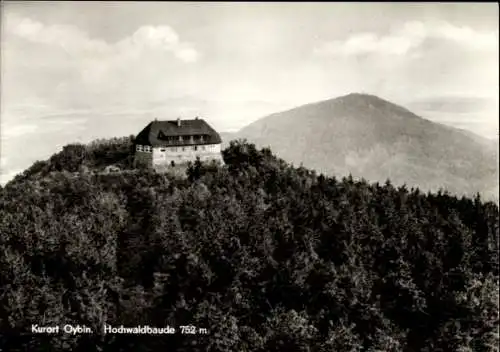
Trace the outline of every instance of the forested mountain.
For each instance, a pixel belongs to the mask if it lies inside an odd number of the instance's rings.
[[[424,193],[416,189],[343,178],[325,177],[305,168],[295,168],[273,155],[270,149],[259,150],[244,141],[233,142],[223,152],[226,166],[194,164],[189,167],[186,178],[130,168],[131,137],[91,146],[71,145],[45,162],[39,162],[0,189],[0,350],[10,351],[366,351],[497,351],[498,341],[498,206],[479,197],[460,198],[444,193]],[[176,334],[163,336],[102,334],[105,322],[113,327],[147,325],[160,328],[168,325],[179,329]],[[31,334],[31,324],[46,325],[81,324],[93,329],[93,334]],[[207,329],[207,334],[186,335],[179,332],[181,324]],[[100,171],[108,164],[119,165],[123,171],[109,174]]]
[[[305,105],[286,111],[273,114],[258,120],[233,134],[231,138],[244,138],[260,147],[269,147],[281,158],[296,165],[300,164],[326,174],[341,177],[351,174],[356,177],[364,177],[372,181],[384,182],[388,178],[396,185],[411,185],[426,191],[445,189],[455,194],[472,196],[479,191],[487,199],[498,200],[498,145],[479,136],[424,119],[404,108],[372,95],[362,94],[350,94],[338,98]]]

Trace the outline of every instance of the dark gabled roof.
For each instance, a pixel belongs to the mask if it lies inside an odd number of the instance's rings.
[[[204,119],[193,119],[189,120],[180,120],[180,127],[177,120],[161,121],[155,120],[150,123],[136,136],[135,143],[143,145],[160,146],[170,145],[175,146],[207,144],[218,144],[223,143],[220,136]],[[203,142],[179,141],[178,136],[199,136],[201,135],[205,136]],[[168,140],[168,137],[174,137],[174,140]]]

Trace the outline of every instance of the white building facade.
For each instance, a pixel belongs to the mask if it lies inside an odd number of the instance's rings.
[[[155,120],[146,126],[137,136],[135,142],[135,155],[134,162],[155,168],[156,167],[183,164],[189,162],[193,162],[198,158],[203,162],[209,162],[213,160],[223,163],[221,151],[221,145],[222,141],[219,134],[203,120],[197,118],[193,120],[159,121]]]

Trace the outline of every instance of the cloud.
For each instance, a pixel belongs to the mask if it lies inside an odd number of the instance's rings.
[[[178,49],[175,53],[176,57],[186,62],[195,62],[199,59],[199,54],[194,48],[187,46]]]
[[[457,27],[445,22],[429,30],[429,36],[433,36],[438,38],[450,40],[467,46],[474,49],[491,51],[492,50],[498,50],[498,45],[499,35],[498,31],[482,32],[476,31],[468,27]]]
[[[116,50],[119,54],[138,56],[145,51],[172,52],[179,60],[186,62],[195,62],[199,59],[199,54],[192,44],[186,42],[182,42],[179,38],[178,34],[170,27],[165,25],[155,26],[146,25],[139,28],[130,36],[120,41],[115,44]]]
[[[22,124],[24,125],[10,126],[8,127],[4,125],[2,129],[3,129],[1,136],[2,136],[2,139],[7,139],[21,136],[25,136],[25,135],[34,133],[38,130],[38,126],[35,124]]]
[[[181,41],[174,29],[166,25],[151,26],[147,25],[140,27],[131,35],[114,43],[108,43],[103,40],[91,38],[76,26],[55,24],[47,25],[29,18],[23,18],[11,13],[6,19],[6,32],[32,42],[60,47],[69,54],[88,54],[92,57],[107,58],[133,57],[140,58],[141,54],[149,51],[170,52],[181,61],[188,62],[195,62],[199,58],[199,54],[192,44]]]
[[[354,33],[338,40],[319,43],[314,50],[315,61],[323,67],[324,76],[331,75],[354,91],[367,91],[402,103],[413,99],[445,95],[476,96],[498,99],[498,29],[484,31],[465,26],[456,26],[444,21],[408,21],[383,32],[366,32]]]
[[[100,53],[108,53],[112,50],[105,41],[90,38],[86,33],[71,25],[51,25],[47,26],[40,22],[28,18],[24,18],[13,15],[7,15],[5,28],[7,33],[11,33],[19,37],[32,42],[56,46],[60,47],[66,51],[72,53],[81,53],[87,51],[93,54]]]
[[[432,23],[424,23],[417,21],[411,21],[385,35],[368,32],[354,34],[344,40],[340,40],[324,43],[314,48],[315,55],[323,55],[330,56],[334,55],[347,56],[353,56],[371,54],[386,55],[390,56],[394,55],[398,56],[405,55],[410,53],[424,44],[426,40],[440,40],[452,42],[474,50],[485,51],[491,51],[498,50],[498,31],[484,32],[477,31],[467,27],[458,27],[446,22]]]
[[[167,26],[160,26],[156,27],[152,26],[143,26],[134,33],[131,38],[133,42],[139,45],[149,45],[152,47],[171,49],[175,47],[179,42],[179,38],[177,34],[174,30]]]
[[[102,108],[111,105],[120,105],[126,108],[144,107],[149,99],[170,97],[177,92],[188,93],[200,86],[190,77],[195,77],[194,70],[202,57],[194,44],[184,40],[173,28],[167,25],[137,25],[124,37],[107,41],[100,38],[93,38],[85,31],[74,25],[46,24],[32,18],[19,16],[15,13],[6,13],[2,38],[2,103],[6,106],[19,105],[27,107],[32,99],[48,105],[51,109],[60,110]]]

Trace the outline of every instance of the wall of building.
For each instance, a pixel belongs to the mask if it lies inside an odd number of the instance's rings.
[[[134,166],[137,167],[143,165],[141,166],[146,166],[151,167],[153,163],[153,153],[150,152],[136,151],[134,155]]]
[[[216,144],[214,145],[208,145],[196,146],[176,147],[153,147],[152,158],[153,165],[162,165],[169,164],[173,161],[177,164],[191,161],[195,161],[198,156],[201,161],[217,160],[222,161],[221,148],[221,144]]]

